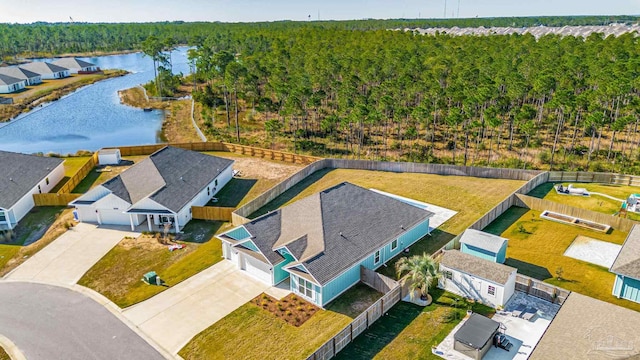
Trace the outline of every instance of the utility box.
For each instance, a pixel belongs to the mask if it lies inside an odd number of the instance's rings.
[[[145,283],[152,285],[162,285],[162,281],[155,271],[152,271],[145,274],[144,275],[142,279]]]

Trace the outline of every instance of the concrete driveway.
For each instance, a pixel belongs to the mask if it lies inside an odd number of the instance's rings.
[[[241,272],[231,261],[223,260],[202,272],[143,302],[128,308],[123,311],[124,316],[169,352],[175,354],[197,334],[261,293],[271,287]]]
[[[99,303],[77,292],[65,288],[41,284],[14,282],[0,282],[0,333],[9,339],[28,360],[64,359],[69,360],[112,359],[127,359],[146,360],[165,359],[162,355]]]
[[[116,227],[110,228],[84,223],[79,223],[66,232],[7,275],[5,277],[11,280],[33,281],[46,283],[71,285],[76,283],[93,265],[126,236],[137,237],[141,234],[128,231]]]

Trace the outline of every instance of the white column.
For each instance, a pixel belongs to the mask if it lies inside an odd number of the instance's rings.
[[[180,229],[178,219],[178,215],[176,214],[174,214],[175,223],[174,223],[176,231],[174,232],[179,233],[180,231]]]
[[[145,215],[147,216],[148,228],[149,232],[153,231],[152,230],[152,226],[150,216],[149,214]]]
[[[135,229],[135,228],[134,224],[133,219],[131,212],[129,215],[131,228],[131,231],[134,231]]]

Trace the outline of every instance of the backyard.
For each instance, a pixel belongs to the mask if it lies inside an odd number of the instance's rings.
[[[169,251],[167,245],[160,244],[157,239],[150,235],[144,235],[139,239],[124,239],[110,251],[100,260],[79,280],[78,284],[88,287],[102,294],[119,306],[123,308],[145,300],[209,267],[222,259],[222,251],[221,242],[212,236],[229,228],[230,223],[192,220],[186,226],[177,243],[187,245],[182,249]],[[155,271],[166,284],[166,286],[158,286],[148,285],[141,281],[142,276],[149,271]]]
[[[579,234],[580,235],[618,245],[623,243],[627,234],[613,229],[606,233],[591,230],[539,218],[541,212],[522,208],[512,207],[483,230],[509,239],[506,264],[517,268],[519,273],[573,291],[598,299],[635,310],[640,312],[640,304],[615,298],[611,293],[614,281],[614,274],[610,273],[607,268],[584,261],[579,260],[563,255]],[[557,274],[560,267],[560,276]]]
[[[85,178],[72,190],[72,193],[85,193],[94,187],[99,185],[115,177],[132,166],[134,164],[147,158],[147,156],[129,156],[125,157],[122,157],[123,162],[119,165],[115,166],[114,165],[104,166],[97,166],[89,172]]]
[[[304,359],[350,323],[352,319],[356,317],[383,295],[365,285],[359,284],[347,291],[323,310],[318,311],[299,327],[293,326],[278,318],[268,311],[251,303],[245,304],[193,338],[178,354],[185,359],[276,359],[280,360],[291,359]]]

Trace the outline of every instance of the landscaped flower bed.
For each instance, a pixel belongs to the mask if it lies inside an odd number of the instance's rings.
[[[300,326],[320,310],[318,307],[304,300],[300,297],[294,294],[290,294],[281,300],[278,300],[264,293],[251,300],[251,303],[265,310],[270,312],[287,323],[296,327]]]

